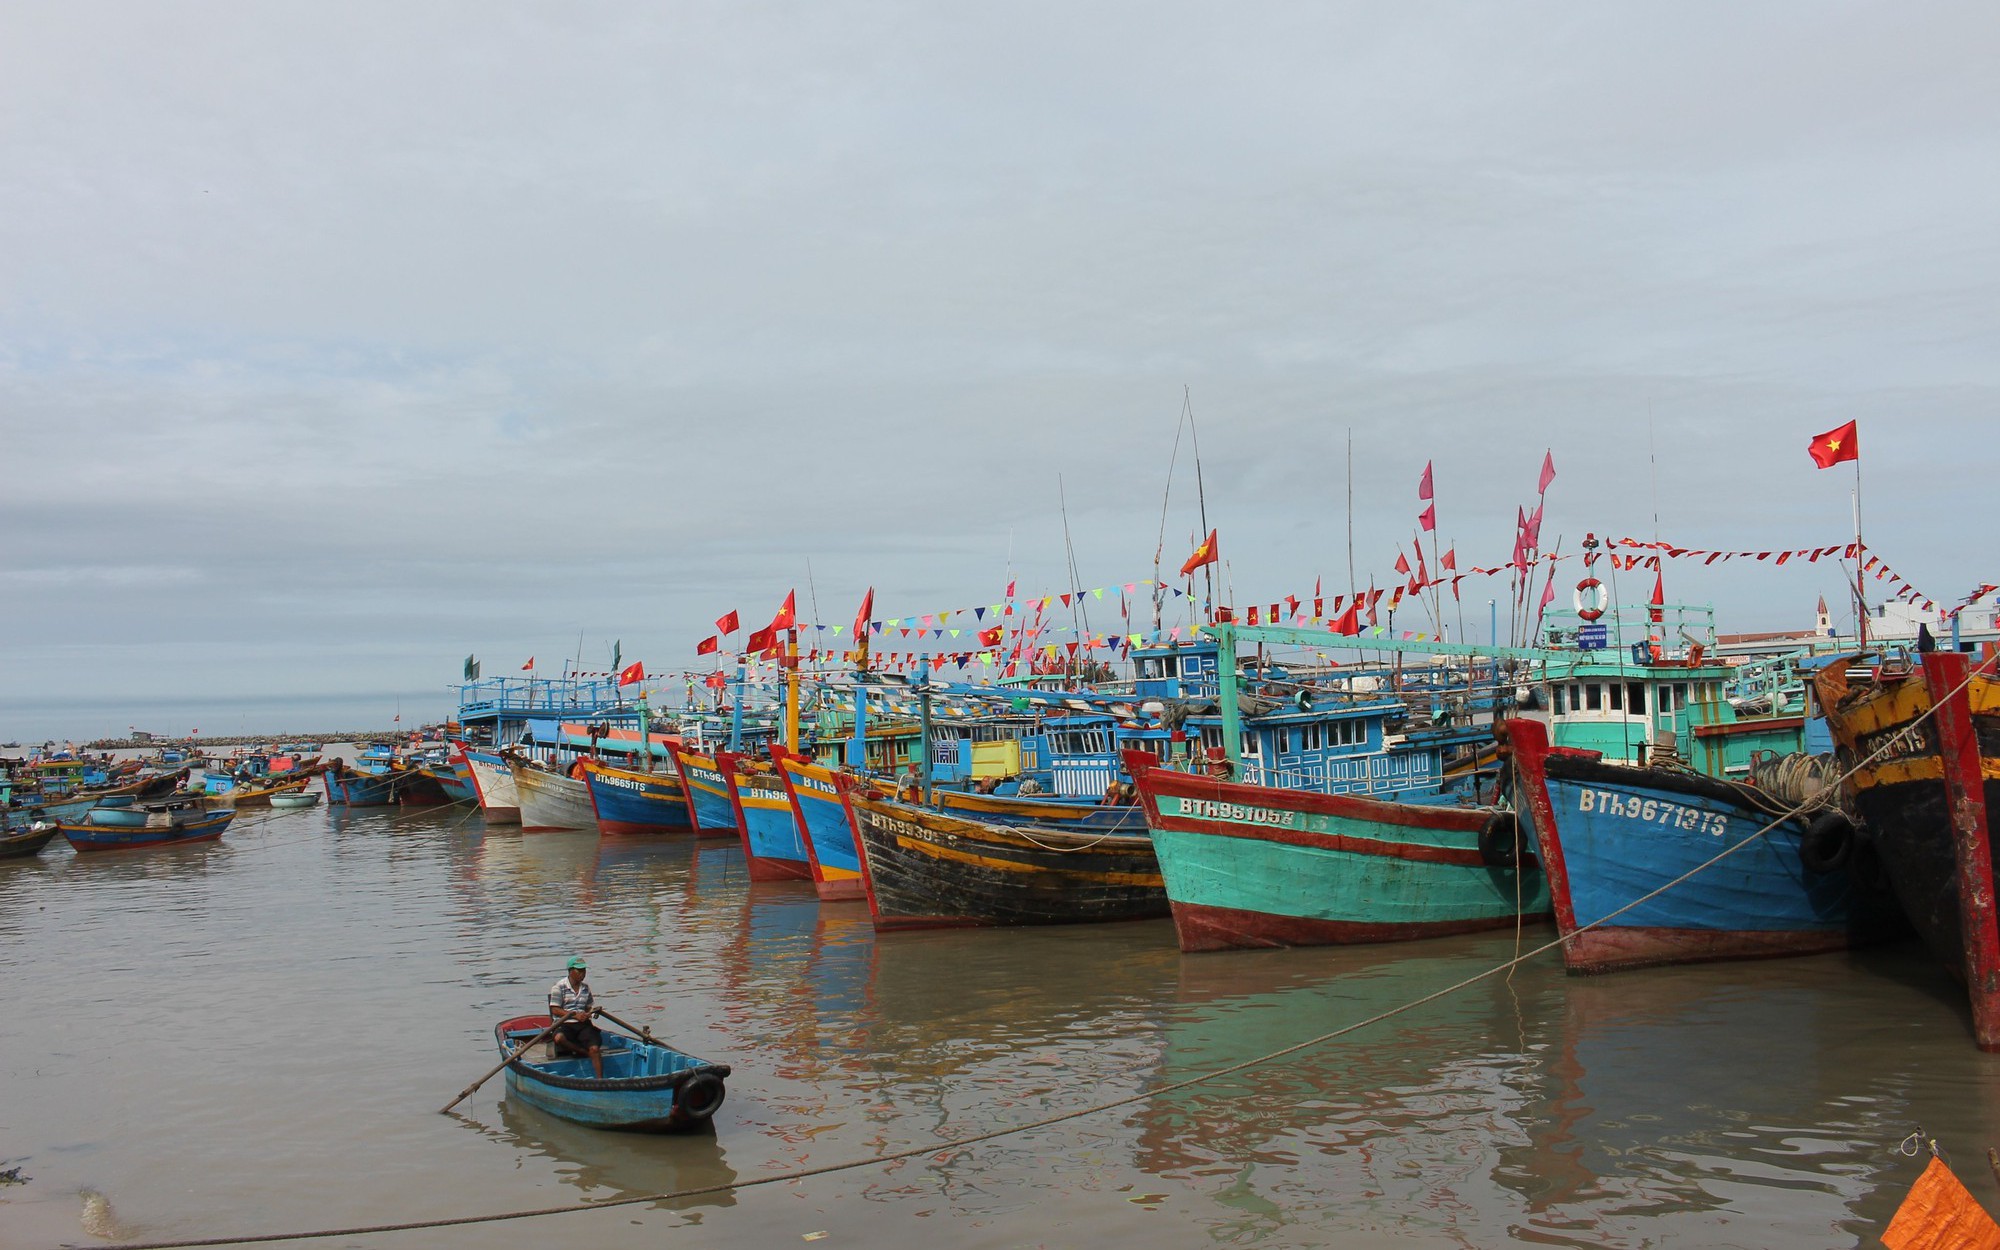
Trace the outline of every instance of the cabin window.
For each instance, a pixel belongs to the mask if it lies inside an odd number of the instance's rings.
[[[1569,688],[1569,708],[1571,712],[1577,712],[1583,710],[1583,689],[1581,683],[1572,683]]]
[[[1622,692],[1623,688],[1621,683],[1613,682],[1607,685],[1608,705],[1610,710],[1622,712]]]
[[[1324,746],[1323,733],[1323,727],[1319,725],[1306,726],[1302,731],[1302,750],[1312,751],[1320,749]]]
[[[1253,732],[1247,731],[1242,734],[1241,752],[1245,757],[1261,757],[1261,749],[1260,736]]]
[[[1589,711],[1602,711],[1602,686],[1598,683],[1587,683],[1584,687],[1586,706]]]
[[[1201,741],[1204,747],[1220,748],[1223,744],[1222,732],[1219,726],[1203,726],[1200,731]]]
[[[1631,714],[1643,716],[1646,712],[1646,687],[1644,683],[1637,682],[1627,684],[1627,709]]]
[[[1677,708],[1685,710],[1688,704],[1688,683],[1675,683]]]
[[[1288,755],[1293,753],[1291,729],[1282,727],[1277,730],[1277,751],[1279,755]]]
[[[1551,685],[1550,690],[1550,708],[1553,713],[1559,715],[1564,714],[1564,688],[1560,685]]]

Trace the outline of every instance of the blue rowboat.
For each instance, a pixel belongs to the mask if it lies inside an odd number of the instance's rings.
[[[728,1065],[710,1063],[665,1046],[607,1031],[603,1035],[603,1079],[595,1077],[588,1057],[572,1056],[554,1057],[552,1041],[541,1042],[507,1064],[506,1084],[511,1096],[558,1117],[591,1127],[623,1131],[658,1132],[692,1131],[707,1125],[724,1100]],[[503,1058],[550,1026],[551,1018],[545,1014],[503,1020],[495,1029],[495,1042]]]
[[[207,812],[186,807],[146,812],[147,823],[139,827],[108,826],[62,823],[59,829],[77,852],[143,849],[218,840],[234,816],[234,810],[226,808]]]
[[[60,831],[55,821],[41,820],[19,827],[7,827],[0,824],[0,858],[23,858],[36,855]]]

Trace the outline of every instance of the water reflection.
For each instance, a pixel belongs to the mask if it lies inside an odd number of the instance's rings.
[[[484,1136],[529,1156],[556,1161],[549,1174],[592,1198],[633,1197],[735,1183],[739,1173],[727,1164],[725,1146],[714,1131],[669,1135],[610,1133],[574,1125],[505,1097],[499,1102],[497,1127],[468,1119]],[[685,1210],[703,1207],[729,1207],[737,1204],[734,1192],[725,1191],[650,1205],[660,1209]]]

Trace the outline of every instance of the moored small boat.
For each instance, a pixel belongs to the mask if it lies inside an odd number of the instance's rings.
[[[866,897],[853,821],[845,793],[849,780],[834,770],[789,754],[777,761],[799,827],[803,833],[817,895],[825,901],[859,900]]]
[[[274,809],[288,809],[295,810],[313,807],[319,803],[321,797],[319,793],[307,790],[300,790],[271,795],[270,804]]]
[[[600,1055],[605,1075],[598,1079],[587,1056],[556,1056],[552,1042],[542,1041],[506,1065],[506,1086],[511,1097],[566,1120],[596,1128],[644,1132],[692,1131],[708,1125],[724,1101],[730,1066],[701,1060],[664,1045],[605,1031]],[[503,1059],[548,1028],[552,1020],[545,1014],[504,1019],[495,1028],[495,1042]]]
[[[468,747],[463,753],[481,809],[482,817],[487,824],[518,824],[520,820],[519,798],[506,757],[496,751]]]
[[[877,930],[1075,923],[1160,918],[1170,912],[1151,837],[1084,830],[998,825],[852,792],[849,797],[873,922]]]
[[[1391,942],[1486,930],[1548,918],[1548,887],[1535,865],[1519,871],[1481,852],[1481,836],[1497,814],[1492,808],[1390,802],[1361,796],[1242,784],[1159,767],[1148,752],[1127,752],[1126,761],[1140,792],[1183,951]]]
[[[1514,765],[1516,803],[1543,861],[1568,970],[1589,973],[1661,965],[1811,954],[1843,949],[1854,943],[1858,907],[1847,866],[1853,829],[1846,827],[1847,849],[1838,856],[1822,855],[1815,840],[1846,818],[1831,810],[1826,827],[1786,813],[1794,806],[1774,793],[1689,771],[1607,762],[1595,751],[1550,748],[1544,724],[1519,718],[1506,724]],[[1712,864],[1718,853],[1740,844],[1741,848]]]
[[[651,771],[585,760],[583,768],[599,830],[606,835],[687,833],[692,828],[683,785],[677,770]]]
[[[682,779],[694,833],[703,836],[740,836],[730,789],[713,756],[695,750],[675,749],[673,755]]]
[[[812,880],[810,857],[787,791],[772,766],[724,751],[716,754],[716,766],[726,782],[740,835],[751,880]]]
[[[233,808],[205,810],[194,804],[144,808],[144,823],[138,826],[61,823],[60,830],[76,851],[86,852],[143,849],[218,840],[235,815]]]
[[[1861,675],[1840,664],[1825,667],[1815,679],[1816,694],[1834,740],[1848,798],[1910,923],[1945,969],[1968,987],[1974,1037],[1981,1050],[2000,1051],[2000,904],[1996,904],[1993,815],[2000,810],[2000,681],[1991,658],[1974,667],[1963,653],[1929,652],[1916,665],[1886,662]]]
[[[597,830],[597,818],[591,803],[588,786],[581,780],[559,773],[520,757],[510,757],[510,766],[520,806],[521,829],[526,833],[565,830]]]
[[[56,821],[44,819],[16,828],[7,828],[0,832],[0,858],[24,858],[36,855],[61,831]]]

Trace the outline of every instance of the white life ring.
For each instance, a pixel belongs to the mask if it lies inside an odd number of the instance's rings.
[[[1574,607],[1579,618],[1586,622],[1594,622],[1602,616],[1608,604],[1608,595],[1599,579],[1587,576],[1577,584],[1573,597]],[[1586,606],[1586,593],[1591,595],[1590,605]]]

